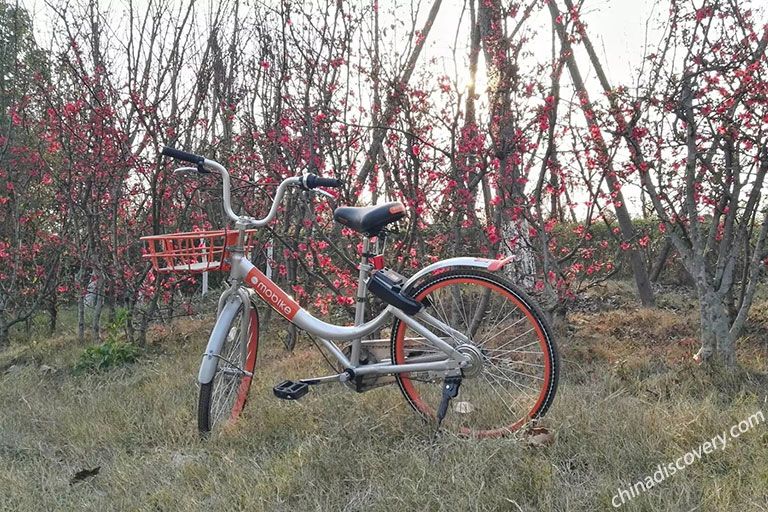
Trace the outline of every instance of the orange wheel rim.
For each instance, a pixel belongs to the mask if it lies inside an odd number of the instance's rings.
[[[547,338],[540,325],[527,306],[511,293],[495,284],[481,279],[466,277],[439,281],[425,289],[415,298],[420,303],[424,298],[435,290],[448,285],[461,284],[480,284],[484,287],[490,288],[511,300],[520,311],[524,313],[529,322],[535,329],[539,343],[543,351],[545,372],[544,379],[544,384],[534,405],[525,415],[510,426],[493,429],[474,431],[465,427],[461,427],[457,430],[460,434],[482,438],[498,437],[511,431],[515,431],[528,420],[534,417],[536,411],[538,411],[548,394],[552,371],[550,357],[546,356],[549,351],[547,344]],[[431,417],[437,416],[434,409],[421,399],[420,395],[404,372],[401,376],[401,383],[407,394],[419,411]],[[396,364],[404,364],[405,357],[403,339],[406,326],[402,321],[399,326],[396,338],[397,342],[395,349]]]

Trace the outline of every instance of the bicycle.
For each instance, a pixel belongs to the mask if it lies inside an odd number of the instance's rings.
[[[531,299],[498,272],[512,259],[493,260],[473,257],[450,258],[429,265],[407,278],[385,266],[383,252],[388,226],[406,216],[402,202],[365,207],[339,207],[334,210],[334,220],[363,235],[354,326],[333,325],[311,315],[247,259],[253,232],[271,222],[288,187],[296,187],[334,197],[318,187],[340,187],[341,181],[309,174],[285,179],[278,186],[269,212],[261,219],[236,215],[231,206],[229,174],[221,163],[165,146],[161,154],[195,165],[174,172],[219,173],[223,183],[223,207],[236,229],[150,236],[141,238],[149,243],[147,256],[157,272],[182,272],[229,271],[229,286],[219,298],[216,318],[199,370],[198,429],[205,434],[241,416],[254,373],[259,340],[259,320],[255,304],[258,297],[284,318],[317,339],[338,362],[340,373],[278,383],[272,391],[278,399],[298,400],[316,385],[341,381],[361,393],[394,380],[411,407],[425,419],[447,425],[460,434],[476,437],[500,437],[545,414],[553,401],[557,387],[559,364],[556,345],[545,317]],[[365,301],[369,292],[387,304],[383,311],[365,322]],[[382,339],[367,339],[391,321],[387,353],[381,350]]]

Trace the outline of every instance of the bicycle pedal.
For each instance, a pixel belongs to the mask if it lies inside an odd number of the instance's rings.
[[[277,385],[273,389],[274,395],[278,398],[288,400],[296,400],[306,395],[309,390],[309,385],[305,383],[301,382],[284,381]]]

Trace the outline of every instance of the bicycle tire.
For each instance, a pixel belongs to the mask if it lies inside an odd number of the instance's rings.
[[[217,361],[216,371],[211,381],[200,385],[198,408],[198,429],[203,434],[207,434],[224,423],[234,421],[240,416],[247,400],[247,396],[253,378],[249,375],[226,372],[227,369],[233,370],[244,369],[253,375],[258,348],[259,321],[256,307],[251,307],[248,322],[248,345],[245,360],[240,349],[240,331],[245,318],[242,304],[229,323],[220,353],[225,355]]]
[[[478,438],[503,436],[516,430],[529,421],[543,416],[554,400],[559,376],[559,361],[556,343],[543,313],[527,295],[505,278],[488,272],[472,269],[453,269],[428,277],[409,293],[425,306],[425,310],[469,338],[476,358],[474,367],[462,371],[463,377],[458,396],[452,401],[454,411],[449,411],[443,423],[460,434]],[[402,393],[413,409],[426,419],[435,419],[435,411],[442,398],[443,375],[435,372],[396,373],[396,379]],[[408,359],[426,355],[430,349],[433,355],[441,354],[420,338],[407,336],[408,327],[398,319],[393,324],[391,336],[391,356],[394,364],[408,364]],[[486,320],[491,318],[499,324],[480,330]],[[454,338],[430,326],[432,332],[444,338]],[[485,306],[470,310],[469,305],[481,306],[485,300]]]

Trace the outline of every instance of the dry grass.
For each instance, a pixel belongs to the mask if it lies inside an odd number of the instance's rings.
[[[157,332],[142,364],[105,375],[73,377],[69,371],[81,350],[66,338],[16,344],[0,355],[0,510],[193,510],[346,511],[427,510],[582,511],[609,510],[617,488],[629,485],[760,409],[768,415],[766,379],[753,371],[727,375],[722,370],[698,367],[679,355],[692,352],[690,328],[684,316],[631,311],[577,316],[571,338],[561,341],[564,365],[559,395],[544,424],[557,435],[553,445],[534,448],[521,438],[477,442],[442,433],[433,444],[430,429],[412,413],[394,386],[359,395],[337,385],[314,389],[300,402],[284,402],[271,397],[271,387],[280,380],[325,373],[322,360],[303,343],[294,355],[285,355],[278,340],[261,339],[260,370],[243,419],[231,429],[203,442],[195,433],[196,373],[210,318]],[[768,425],[761,425],[621,508],[625,510],[704,511],[768,510]],[[97,476],[69,485],[76,471],[101,467]],[[763,349],[764,341],[747,339],[741,353]]]

